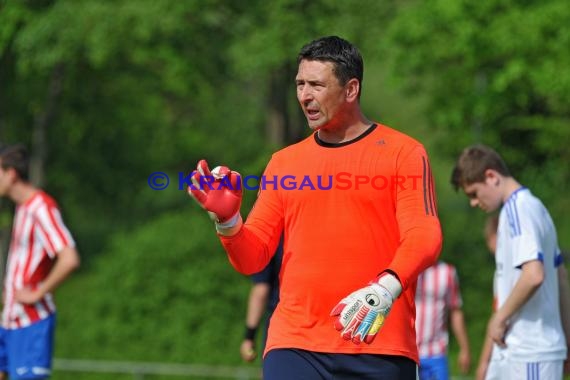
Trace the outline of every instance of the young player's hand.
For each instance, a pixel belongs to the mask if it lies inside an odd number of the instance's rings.
[[[200,160],[197,166],[197,170],[192,174],[192,181],[193,185],[189,186],[187,190],[189,195],[197,201],[210,215],[212,219],[218,223],[225,223],[235,218],[239,214],[242,198],[242,193],[241,178],[240,174],[224,166],[219,166],[210,171],[206,160]]]
[[[505,338],[508,326],[506,321],[502,319],[498,313],[495,313],[491,318],[488,325],[487,332],[492,339],[498,346],[503,348],[506,347]]]
[[[370,344],[384,323],[384,321],[392,306],[393,301],[399,294],[401,290],[401,286],[394,276],[388,274],[393,280],[389,281],[396,290],[397,294],[393,294],[386,286],[386,282],[382,277],[376,282],[372,282],[367,286],[352,293],[333,308],[330,316],[338,316],[334,326],[339,331],[341,331],[341,337],[346,340],[350,340],[357,345],[363,342]],[[398,286],[393,286],[395,280]]]
[[[488,362],[482,362],[484,363],[479,363],[478,367],[477,367],[475,376],[475,380],[485,380],[486,375],[488,368]]]
[[[255,360],[257,354],[255,350],[255,342],[249,339],[244,339],[240,347],[240,353],[243,360],[247,362],[251,362]]]
[[[471,364],[471,359],[470,354],[468,350],[462,350],[460,349],[457,359],[457,363],[460,370],[462,374],[467,374],[469,371]]]
[[[17,302],[25,304],[33,304],[37,302],[42,299],[43,295],[38,289],[32,289],[32,287],[25,287],[15,291],[14,298]]]

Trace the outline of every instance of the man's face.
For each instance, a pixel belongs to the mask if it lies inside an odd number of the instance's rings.
[[[501,192],[494,182],[493,178],[487,177],[484,182],[478,182],[464,186],[463,190],[468,197],[471,207],[478,207],[488,213],[495,211],[502,205],[502,199]]]
[[[302,60],[298,68],[298,73],[296,77],[297,98],[306,117],[310,128],[316,130],[321,128],[325,129],[334,128],[336,123],[341,122],[342,110],[346,103],[346,95],[345,86],[341,86],[337,78],[333,72],[333,63],[329,62],[314,61]]]
[[[3,196],[7,195],[11,186],[14,181],[14,170],[12,169],[5,169],[0,166],[0,197]]]

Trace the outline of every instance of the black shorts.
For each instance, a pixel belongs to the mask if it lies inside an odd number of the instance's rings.
[[[417,380],[417,366],[415,362],[407,357],[399,356],[368,354],[342,354],[320,353],[296,349],[276,349],[268,352],[263,363],[263,380]]]

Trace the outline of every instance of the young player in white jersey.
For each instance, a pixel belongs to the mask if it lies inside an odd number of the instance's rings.
[[[447,354],[449,341],[448,324],[449,320],[453,332],[459,346],[458,365],[462,373],[466,374],[469,370],[471,358],[467,333],[462,308],[462,301],[457,273],[454,266],[443,261],[439,261],[425,270],[418,278],[415,297],[416,311],[416,338],[420,359],[419,380],[449,380],[449,374]]]
[[[555,228],[549,213],[539,199],[512,177],[506,165],[498,153],[485,145],[474,145],[465,149],[458,159],[452,175],[452,183],[456,189],[462,189],[469,198],[471,207],[478,207],[489,213],[501,208],[497,233],[496,266],[497,309],[489,322],[487,333],[497,345],[504,356],[506,365],[502,367],[500,379],[563,379],[563,363],[567,355],[566,337],[561,320],[561,303],[563,318],[568,319],[567,308],[568,300],[560,299],[560,287],[568,287],[567,283],[559,282],[559,273],[562,262]]]
[[[72,237],[62,220],[57,204],[51,197],[28,182],[29,157],[24,147],[20,145],[0,147],[0,196],[9,198],[16,204],[16,208],[8,257],[3,293],[2,327],[0,329],[0,379],[4,379],[7,373],[10,380],[25,379],[47,379],[51,372],[52,349],[55,324],[55,306],[51,292],[78,266],[80,260]]]

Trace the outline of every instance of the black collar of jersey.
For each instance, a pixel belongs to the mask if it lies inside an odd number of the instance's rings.
[[[355,138],[351,140],[339,143],[332,143],[326,142],[322,140],[318,137],[318,131],[313,134],[316,143],[321,146],[329,148],[336,148],[345,146],[356,142],[364,138],[375,130],[377,126],[378,125],[374,123],[370,125],[370,126],[367,130],[360,135]]]

